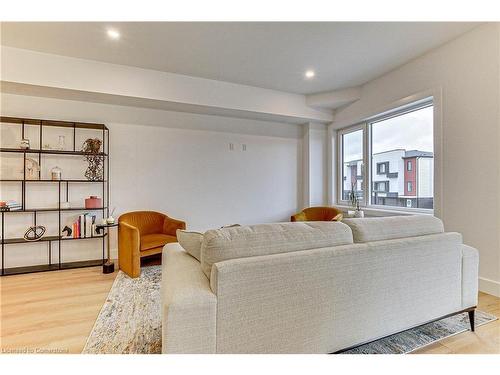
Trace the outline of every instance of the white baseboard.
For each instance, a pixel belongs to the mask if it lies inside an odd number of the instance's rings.
[[[493,280],[481,277],[479,277],[479,290],[482,292],[499,297],[500,297],[500,282],[498,281]]]

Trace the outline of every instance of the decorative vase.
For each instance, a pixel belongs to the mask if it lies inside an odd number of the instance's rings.
[[[52,180],[54,180],[58,181],[62,179],[62,171],[59,167],[55,166],[57,167],[52,168],[51,172],[51,176]]]
[[[354,214],[354,217],[357,218],[364,218],[364,211],[360,210],[356,210]]]
[[[61,135],[60,135],[58,139],[59,139],[59,146],[58,144],[59,150],[64,150],[65,148],[65,136]]]
[[[90,197],[85,199],[85,208],[88,209],[95,209],[102,208],[102,199],[97,197],[98,196],[90,196]]]

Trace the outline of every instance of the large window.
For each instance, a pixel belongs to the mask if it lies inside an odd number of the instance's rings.
[[[345,202],[349,201],[350,194],[355,193],[360,199],[363,205],[399,207],[403,209],[433,209],[434,203],[434,184],[433,107],[432,102],[428,101],[389,114],[373,118],[370,121],[339,131],[340,150],[339,167],[342,171],[342,183],[338,199]]]

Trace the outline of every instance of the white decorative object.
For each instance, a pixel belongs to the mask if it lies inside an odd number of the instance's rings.
[[[62,171],[59,167],[55,166],[57,167],[52,168],[51,173],[52,180],[57,180],[57,181],[62,179]]]
[[[29,149],[30,147],[30,143],[29,139],[22,139],[20,143],[20,148],[23,149]]]
[[[29,158],[26,158],[25,167],[26,168],[25,177],[28,180],[37,180],[39,176],[38,173],[40,169],[38,162],[33,159]]]
[[[70,203],[66,201],[67,202],[61,202],[60,206],[62,210],[63,209],[69,209],[70,207]]]
[[[116,208],[112,208],[114,209],[112,210],[110,215],[109,216],[106,220],[107,224],[114,224],[115,220],[113,216],[114,212]]]
[[[357,218],[364,218],[364,211],[360,210],[356,210],[354,213],[354,217]]]
[[[58,137],[59,141],[58,146],[59,150],[64,150],[65,148],[65,136],[63,135],[61,135]]]

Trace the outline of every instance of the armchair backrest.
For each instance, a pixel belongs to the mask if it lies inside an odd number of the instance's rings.
[[[337,215],[342,212],[340,210],[334,207],[310,207],[303,210],[308,220],[313,221],[330,221]]]
[[[133,212],[125,213],[119,217],[118,223],[125,222],[138,228],[141,235],[159,233],[163,233],[163,228],[166,215],[158,212],[150,211],[135,211]]]

